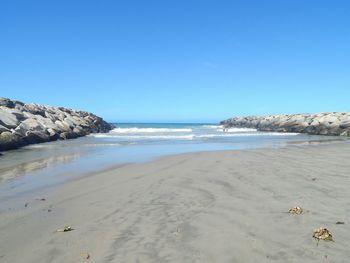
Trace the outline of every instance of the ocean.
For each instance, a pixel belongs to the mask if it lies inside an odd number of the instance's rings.
[[[330,140],[339,140],[339,137],[315,136],[293,133],[259,132],[254,129],[232,128],[224,131],[222,126],[210,123],[117,123],[111,132],[103,134],[94,134],[72,140],[60,141],[31,145],[17,150],[5,152],[0,158],[0,193],[3,186],[21,190],[42,187],[59,183],[114,166],[153,160],[164,156],[191,152],[208,151],[283,147],[291,144],[314,143]],[[0,194],[0,198],[6,198]]]

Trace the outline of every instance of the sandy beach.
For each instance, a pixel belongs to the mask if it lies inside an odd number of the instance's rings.
[[[237,151],[222,151],[175,155],[147,163],[127,165],[100,173],[96,173],[55,186],[23,194],[2,204],[0,212],[0,262],[12,263],[27,262],[222,262],[348,262],[350,255],[349,223],[350,213],[350,144],[346,141],[314,145],[292,146],[279,149],[264,149]],[[334,242],[318,241],[312,238],[313,230],[322,226],[327,227],[333,235]],[[306,211],[300,215],[287,214],[288,208],[301,205]],[[54,231],[70,224],[75,231],[62,233]],[[339,220],[346,224],[336,224]]]

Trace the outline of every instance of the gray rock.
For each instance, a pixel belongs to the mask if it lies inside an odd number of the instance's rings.
[[[73,132],[79,135],[79,136],[83,136],[86,135],[86,131],[80,126],[76,126],[75,128],[74,126]]]
[[[21,123],[17,128],[19,127],[23,127],[25,129],[29,131],[39,131],[44,129],[45,127],[41,124],[35,119],[27,119],[22,122]]]
[[[3,107],[0,107],[2,110],[10,114],[14,115],[17,119],[19,121],[26,119],[26,118],[23,112],[21,112],[21,111],[14,108],[15,109]]]
[[[3,106],[9,108],[14,108],[15,106],[14,100],[13,102],[12,100],[5,98],[0,98],[0,106]]]
[[[44,142],[60,139],[71,139],[86,135],[93,132],[107,132],[113,128],[107,123],[101,118],[91,113],[58,107],[54,107],[35,104],[25,104],[21,102],[4,98],[0,98],[0,150],[14,149],[28,144]]]
[[[40,115],[44,117],[45,117],[45,110],[41,107],[35,104],[25,104],[23,108],[24,108],[24,110],[35,115]]]
[[[77,125],[79,125],[70,117],[66,117],[63,122],[63,124],[67,125],[72,129]]]
[[[0,124],[5,127],[10,129],[15,128],[19,125],[20,121],[17,119],[16,115],[10,113],[1,106],[0,109]]]
[[[239,117],[235,117],[221,122],[221,124],[228,128],[231,127],[236,127],[255,128],[261,131],[293,132],[320,135],[332,135],[349,136],[350,124],[350,113],[344,113],[333,112],[329,113],[307,114],[281,115],[257,116]]]
[[[3,151],[11,149],[15,149],[19,147],[23,146],[23,143],[19,137],[14,134],[10,132],[2,132],[0,135],[0,151]]]
[[[79,137],[79,135],[77,133],[73,132],[64,132],[60,134],[60,139],[73,139]]]
[[[39,143],[46,142],[50,141],[50,137],[49,134],[44,131],[40,130],[35,130],[33,131],[28,131],[25,137],[24,138],[25,141],[29,144]]]
[[[37,115],[35,118],[35,119],[40,125],[46,129],[50,128],[52,129],[56,129],[57,127],[53,121],[49,118],[42,117],[41,115]]]
[[[66,123],[62,121],[58,120],[59,121],[55,121],[56,127],[63,132],[65,131],[67,132],[71,131],[71,129],[69,125],[69,124]]]
[[[0,126],[0,134],[1,132],[10,131],[9,129],[1,125]]]

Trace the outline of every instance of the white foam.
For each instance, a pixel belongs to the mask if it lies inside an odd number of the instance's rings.
[[[179,129],[175,128],[140,128],[134,127],[132,128],[114,128],[110,133],[119,133],[123,134],[138,133],[153,133],[172,132],[192,132],[192,129],[188,128],[183,128]]]
[[[221,125],[204,125],[201,127],[205,128],[220,129],[221,128],[222,130],[223,126]]]
[[[123,145],[119,143],[98,143],[96,144],[87,144],[83,146],[88,147],[102,147],[107,146],[118,147]]]
[[[193,134],[187,135],[121,135],[103,134],[95,134],[92,136],[99,138],[109,138],[128,139],[148,139],[155,140],[153,139],[166,140],[170,140],[168,139],[177,140],[190,140],[194,138],[195,137]]]
[[[256,132],[257,130],[258,129],[250,128],[231,128],[225,129],[225,132],[223,129],[222,127],[222,129],[218,129],[217,131],[232,133],[241,133],[252,132]]]
[[[234,133],[218,134],[214,134],[198,135],[194,137],[199,138],[209,138],[228,137],[241,137],[248,136],[246,137],[255,136],[294,136],[300,134],[298,133],[288,133],[270,132],[264,132],[258,133]]]
[[[294,136],[300,133],[290,133],[268,132],[251,132],[239,133],[235,133],[231,133],[211,134],[204,134],[172,135],[161,135],[157,134],[145,135],[132,135],[114,134],[110,133],[104,134],[95,134],[89,135],[98,138],[113,138],[125,140],[182,140],[186,140],[201,139],[210,138],[231,137],[235,137],[266,136]]]

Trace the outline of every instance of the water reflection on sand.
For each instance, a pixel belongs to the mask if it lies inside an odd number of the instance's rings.
[[[20,163],[14,163],[11,165],[7,165],[7,167],[0,167],[0,183],[4,181],[13,179],[19,176],[34,172],[34,171],[50,167],[50,166],[61,163],[66,163],[74,160],[80,158],[81,154],[77,153],[62,155],[54,156],[50,156],[46,158],[35,159],[33,160],[27,161]]]
[[[11,181],[16,178],[25,175],[29,175],[34,178],[26,182],[34,185],[38,182],[45,184],[52,184],[56,181],[70,179],[90,172],[94,172],[118,165],[129,163],[148,161],[154,159],[167,155],[203,151],[231,150],[260,148],[275,148],[284,147],[290,145],[296,146],[311,145],[323,143],[332,143],[341,142],[349,139],[340,137],[322,136],[296,135],[298,136],[268,136],[264,137],[252,136],[239,136],[229,139],[194,140],[148,141],[143,142],[125,141],[107,137],[105,138],[85,137],[72,140],[52,142],[29,146],[16,150],[5,152],[0,158],[0,183]]]

